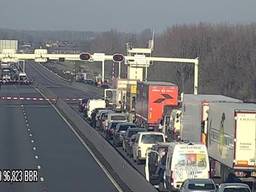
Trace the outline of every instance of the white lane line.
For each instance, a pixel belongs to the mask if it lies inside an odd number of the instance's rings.
[[[29,127],[29,124],[27,122],[26,126]],[[30,131],[30,129],[27,130]]]
[[[36,147],[31,148],[35,151],[36,151]]]
[[[42,177],[40,177],[40,181],[43,182],[44,180],[44,178]]]
[[[32,137],[32,134],[30,132],[29,136]]]
[[[31,140],[31,143],[34,143],[34,140]]]
[[[112,176],[108,171],[102,164],[92,151],[83,140],[72,126],[67,120],[54,105],[50,102],[49,103],[55,110],[60,116],[63,120],[69,127],[72,131],[77,137],[81,143],[88,151],[100,167],[102,169],[105,174],[116,188],[119,192],[125,192],[122,189]],[[45,99],[46,97],[39,89],[35,88]]]
[[[37,169],[39,169],[40,171],[41,168],[40,164],[39,166],[38,164]]]
[[[38,159],[39,158],[36,154],[35,157],[35,159]]]

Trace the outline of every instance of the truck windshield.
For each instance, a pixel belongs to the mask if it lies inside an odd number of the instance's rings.
[[[3,70],[2,73],[3,76],[9,76],[10,74],[10,70]]]
[[[164,140],[163,136],[162,135],[158,135],[152,134],[153,135],[149,134],[146,134],[148,135],[143,135],[141,141],[142,143],[147,144],[153,144],[159,142],[163,142]]]
[[[19,76],[20,80],[26,80],[27,78],[27,76],[20,76],[20,78]]]

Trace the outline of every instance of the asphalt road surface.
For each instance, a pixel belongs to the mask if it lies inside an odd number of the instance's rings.
[[[102,89],[97,89],[93,86],[87,85],[82,85],[82,83],[76,83],[81,86],[75,86],[78,88],[74,88],[74,86],[70,86],[70,83],[57,76],[53,73],[51,72],[41,65],[30,63],[27,72],[31,77],[35,77],[35,80],[40,83],[52,90],[54,93],[60,97],[64,98],[71,97],[69,98],[85,97],[100,98],[103,93]],[[144,168],[144,164],[139,165],[133,161],[133,159],[127,156],[125,152],[123,151],[121,147],[116,148],[116,149],[123,157],[125,159],[137,170],[140,174],[145,175]],[[78,106],[77,102],[70,106],[78,113],[79,113],[77,106]],[[110,141],[110,144],[112,144],[112,141]],[[80,115],[82,116],[81,112]]]
[[[118,191],[87,150],[83,146],[73,133],[68,126],[47,101],[43,100],[27,100],[23,98],[41,98],[41,95],[32,87],[20,85],[3,85],[0,90],[0,149],[1,153],[0,162],[0,167],[2,175],[0,175],[0,191],[9,192],[52,191],[70,192],[71,191]],[[50,86],[54,86],[63,87],[60,83],[51,78],[47,81],[45,81],[46,77],[41,76],[37,78]],[[25,182],[25,170],[34,170],[34,182]],[[77,97],[83,95],[84,91],[75,90],[71,95],[75,93]],[[71,96],[69,91],[63,90],[63,97]],[[14,181],[19,179],[23,182],[9,182],[10,178]],[[7,178],[9,173],[13,173],[13,176],[20,176]],[[22,169],[15,173],[13,169]],[[35,77],[39,75],[34,73]]]

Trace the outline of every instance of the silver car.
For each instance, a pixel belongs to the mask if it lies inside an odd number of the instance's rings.
[[[223,183],[225,184],[220,184],[219,187],[218,192],[251,192],[251,191],[248,185],[247,184],[239,183]]]
[[[197,191],[204,192],[216,192],[216,186],[213,180],[211,179],[186,179],[181,186],[180,191],[181,192],[199,192]]]

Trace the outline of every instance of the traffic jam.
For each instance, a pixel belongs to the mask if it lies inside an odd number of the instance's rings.
[[[117,79],[113,84],[111,89],[105,89],[104,94],[104,99],[83,98],[79,104],[79,110],[94,129],[98,130],[101,135],[111,144],[117,149],[123,150],[127,157],[139,165],[144,165],[144,178],[160,191],[192,191],[247,192],[254,191],[255,187],[254,179],[255,171],[256,112],[256,104],[246,103],[237,99],[220,95],[206,95],[180,94],[177,85],[167,82],[157,82],[151,81],[143,82],[124,79]]]
[[[30,85],[32,84],[32,80],[30,80],[25,72],[25,64],[24,62],[22,68],[19,64],[13,63],[1,63],[0,78],[0,85],[15,84],[26,85]]]

